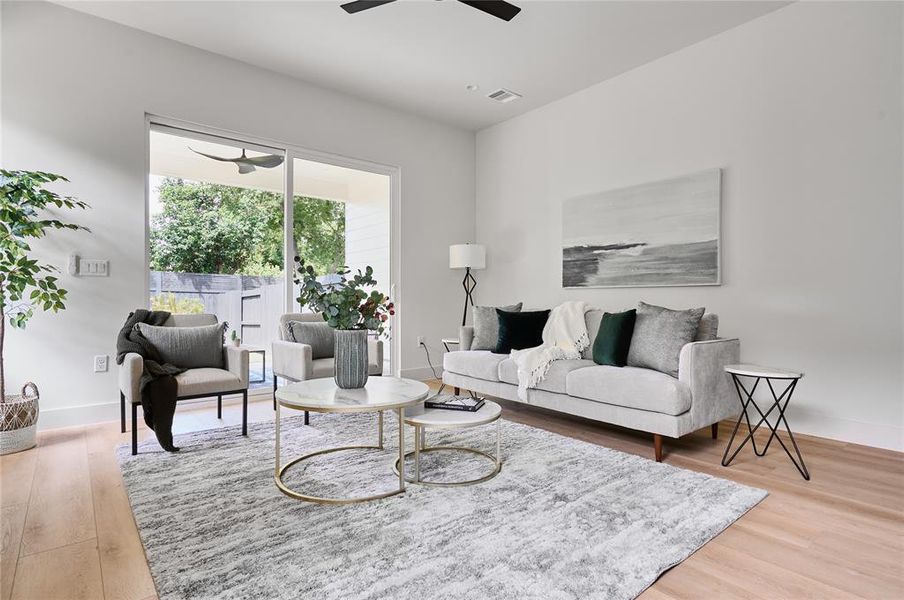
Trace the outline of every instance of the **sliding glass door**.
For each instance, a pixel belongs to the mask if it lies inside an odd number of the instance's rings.
[[[295,256],[301,256],[327,280],[339,265],[361,270],[371,265],[382,292],[392,292],[391,175],[312,159],[299,150],[237,140],[230,136],[151,122],[149,136],[148,222],[149,306],[180,313],[213,313],[252,349],[251,368],[252,389],[272,390],[271,343],[278,338],[278,320],[284,312],[306,310],[297,304],[292,271]],[[391,345],[386,343],[384,373],[393,374]],[[390,342],[391,328],[384,342]]]

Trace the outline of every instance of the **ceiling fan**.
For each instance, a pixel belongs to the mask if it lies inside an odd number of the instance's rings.
[[[265,155],[257,157],[247,157],[245,149],[242,149],[242,153],[240,157],[234,158],[226,158],[204,153],[193,149],[189,147],[192,152],[211,159],[223,162],[231,162],[237,165],[239,174],[247,174],[255,171],[257,167],[266,168],[275,168],[283,163],[284,157],[277,155]]]
[[[521,8],[502,0],[458,0],[458,1],[503,20],[508,21],[512,20],[521,10]],[[347,13],[352,14],[393,2],[396,0],[357,0],[340,5]]]

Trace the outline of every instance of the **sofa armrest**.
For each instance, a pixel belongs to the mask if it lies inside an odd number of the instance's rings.
[[[740,408],[735,390],[733,390],[729,376],[724,370],[725,365],[740,363],[740,341],[735,338],[687,343],[681,350],[679,360],[679,380],[689,385],[692,395],[690,414],[694,428],[701,428],[739,414]]]
[[[303,381],[309,379],[313,372],[312,347],[307,344],[278,340],[272,342],[272,359],[274,376],[281,376],[296,381]]]
[[[380,369],[379,372],[374,374],[382,375],[383,361],[383,341],[375,337],[369,336],[368,339],[368,348],[369,362],[378,365]]]
[[[474,334],[474,326],[461,326],[459,329],[459,350],[470,350],[473,342]]]
[[[241,381],[241,389],[247,389],[249,384],[249,352],[247,348],[228,344],[224,346],[224,368],[233,374],[239,377]]]
[[[119,367],[119,389],[124,396],[127,402],[140,403],[140,381],[143,370],[143,359],[138,353],[129,353],[125,355],[123,362]]]

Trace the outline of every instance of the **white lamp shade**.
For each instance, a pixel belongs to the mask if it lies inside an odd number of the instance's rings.
[[[449,266],[453,269],[467,268],[476,269],[484,269],[486,264],[486,251],[485,246],[477,244],[456,244],[449,247]]]

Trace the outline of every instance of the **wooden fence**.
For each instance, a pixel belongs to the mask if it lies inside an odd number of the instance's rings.
[[[216,314],[220,322],[227,321],[230,330],[237,330],[244,343],[263,347],[269,352],[272,340],[278,339],[278,321],[284,310],[285,287],[282,277],[267,277],[239,275],[202,274],[150,271],[150,291],[152,296],[171,293],[178,299],[198,299],[204,306],[204,312]]]

